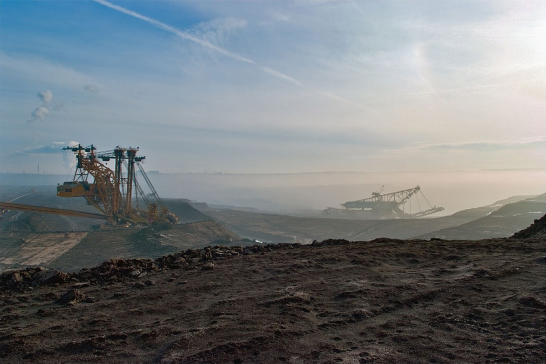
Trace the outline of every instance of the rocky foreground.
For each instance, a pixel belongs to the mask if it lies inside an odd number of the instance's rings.
[[[377,239],[369,242],[325,241],[311,244],[257,245],[250,247],[210,247],[198,250],[188,250],[153,260],[137,259],[118,259],[72,274],[38,268],[4,272],[0,278],[0,363],[350,363],[543,363],[546,356],[546,237],[539,235],[524,240],[512,238],[477,241],[411,240]]]

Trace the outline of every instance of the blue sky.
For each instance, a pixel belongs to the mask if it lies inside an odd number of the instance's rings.
[[[60,148],[69,143],[94,144],[102,151],[118,146],[138,146],[147,158],[147,169],[178,172],[217,171],[236,173],[335,171],[408,171],[431,170],[545,168],[546,160],[546,49],[542,44],[546,34],[546,2],[539,1],[167,1],[0,1],[0,172],[35,172],[39,162],[42,172],[66,173],[72,157],[61,154]]]

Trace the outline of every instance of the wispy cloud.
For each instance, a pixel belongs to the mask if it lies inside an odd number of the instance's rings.
[[[79,89],[84,85],[92,83],[92,79],[85,74],[78,71],[72,66],[66,65],[53,59],[34,54],[30,55],[25,55],[16,53],[9,55],[0,50],[0,63],[2,66],[4,82],[8,79],[15,79],[42,83],[52,85],[59,88],[72,88]]]
[[[526,138],[518,140],[490,141],[455,142],[451,143],[423,144],[413,147],[400,149],[391,151],[432,150],[446,150],[479,151],[490,151],[512,149],[530,148],[539,146],[546,147],[546,135],[538,136],[539,137]]]
[[[298,87],[304,87],[304,84],[299,80],[280,71],[264,65],[260,64],[254,60],[232,52],[224,48],[217,46],[212,42],[221,42],[226,35],[233,30],[239,28],[246,26],[246,22],[229,18],[222,21],[212,21],[197,29],[202,32],[201,36],[197,36],[186,31],[182,31],[162,22],[117,5],[111,3],[105,0],[92,0],[102,5],[122,13],[144,21],[156,27],[171,33],[183,39],[189,40],[206,48],[217,52],[232,59],[255,66],[261,71],[269,75]],[[369,107],[365,106],[329,92],[325,92],[318,90],[308,90],[313,94],[324,96],[341,103],[352,106],[359,109],[363,109],[377,115],[386,120],[390,119],[382,113]],[[439,95],[435,95],[443,101]]]
[[[204,40],[196,37],[186,32],[178,30],[178,29],[156,20],[127,9],[104,0],[93,0],[96,2],[117,11],[133,17],[144,21],[166,31],[167,31],[180,37],[194,42],[220,53],[230,58],[246,63],[255,64],[256,62],[250,59],[238,55]]]
[[[88,84],[83,87],[83,88],[85,91],[93,93],[98,93],[100,91],[98,87],[96,85],[92,84]]]
[[[505,83],[488,84],[468,85],[470,86],[457,87],[441,90],[430,91],[416,92],[405,94],[408,95],[416,95],[414,96],[423,95],[428,95],[433,93],[440,94],[452,94],[461,93],[478,92],[483,91],[488,92],[492,89],[502,89],[514,86],[518,84],[514,82],[507,82]]]
[[[104,0],[94,0],[95,2],[125,14],[136,18],[176,35],[181,38],[186,39],[238,61],[254,65],[264,72],[275,77],[282,79],[298,86],[302,86],[301,82],[279,71],[258,64],[254,60],[244,57],[213,44],[203,39],[197,37],[187,32],[182,31],[164,23],[119,6]]]
[[[221,44],[235,32],[245,28],[248,25],[246,20],[229,17],[225,17],[221,18],[217,18],[197,24],[197,26],[187,33],[197,38],[211,44]]]

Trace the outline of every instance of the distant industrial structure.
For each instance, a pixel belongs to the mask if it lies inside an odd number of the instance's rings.
[[[91,213],[58,208],[17,204],[10,202],[0,202],[1,211],[10,210],[29,211],[62,215],[100,219],[106,219],[108,224],[125,226],[130,224],[135,225],[169,222],[174,224],[178,222],[178,218],[174,213],[170,213],[160,198],[141,164],[145,157],[137,155],[139,148],[123,148],[118,146],[113,150],[102,152],[96,152],[96,148],[92,145],[85,147],[79,145],[62,148],[66,151],[73,151],[76,155],[76,168],[73,180],[57,185],[57,196],[64,197],[84,197],[86,201],[101,213]],[[138,168],[151,193],[145,194],[136,177],[136,168]],[[114,171],[100,161],[106,162],[115,159]]]
[[[381,194],[383,190],[384,185],[379,192],[373,192],[371,197],[359,200],[346,202],[340,205],[343,207],[340,209],[330,207],[324,210],[324,213],[333,217],[354,218],[360,219],[365,218],[374,219],[397,218],[417,218],[427,216],[444,210],[443,207],[432,206],[422,192],[419,186],[413,188],[385,194]],[[423,208],[419,199],[419,194],[423,198],[427,205]],[[411,204],[414,199],[415,203]]]
[[[85,147],[78,145],[64,148],[75,153],[77,163],[73,181],[65,182],[57,187],[57,195],[61,197],[84,197],[88,203],[96,208],[106,217],[108,222],[114,225],[130,223],[135,224],[147,224],[166,221],[176,223],[178,219],[176,215],[168,211],[156,191],[141,164],[146,156],[136,156],[140,148],[125,148],[118,146],[115,149],[103,152],[96,152],[96,148],[92,145]],[[152,192],[148,194],[144,193],[136,177],[136,168],[138,168],[148,187]],[[105,162],[115,160],[114,171],[98,160]]]

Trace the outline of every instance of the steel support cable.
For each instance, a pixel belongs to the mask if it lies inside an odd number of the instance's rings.
[[[73,158],[72,161],[70,165],[70,168],[68,174],[66,178],[66,181],[68,181],[73,174],[72,172],[74,167],[76,163],[76,162]],[[63,158],[64,160],[64,157]]]
[[[403,198],[407,199],[408,198],[407,194],[411,195],[417,192],[419,189],[417,186],[416,188],[408,189],[394,192],[377,196],[369,197],[371,198],[362,199],[354,201],[349,201],[352,202],[367,202],[372,201],[370,202],[381,201],[395,201],[396,203],[396,197],[397,197],[401,200],[396,204],[403,203]],[[405,196],[407,197],[402,197]]]
[[[423,196],[426,201],[428,204],[431,209],[432,207],[432,205],[431,205],[426,197],[422,192],[423,191],[420,191],[422,196]]]
[[[161,208],[165,209],[167,209],[166,208],[156,191],[151,182],[149,178],[143,168],[140,162],[136,162],[137,165],[141,173],[152,193]]]
[[[140,194],[143,200],[147,207],[150,203],[144,192],[142,188],[138,182],[138,181],[135,177],[135,184],[137,191],[137,197],[139,193]]]
[[[421,207],[418,195],[416,193],[415,198],[416,196],[416,200],[419,206],[419,211],[422,211],[422,207]]]

